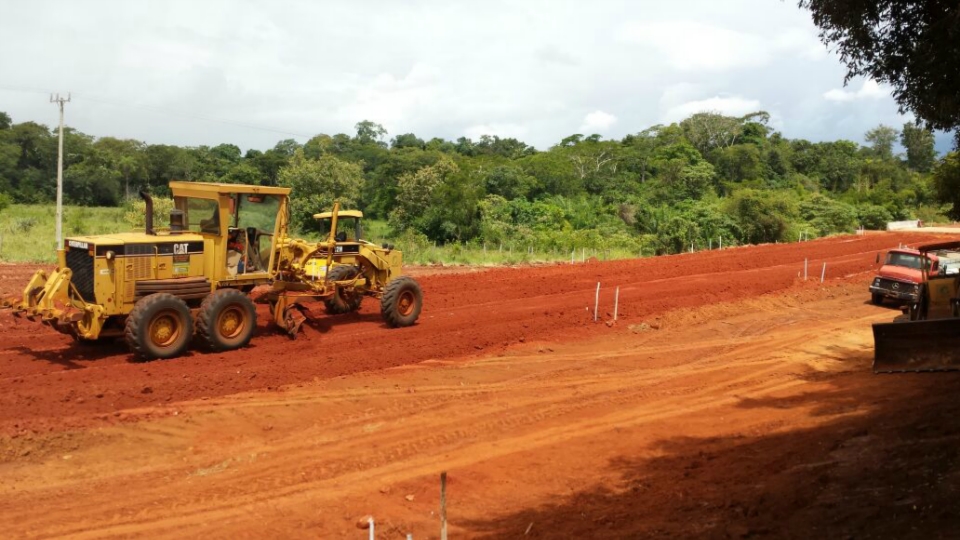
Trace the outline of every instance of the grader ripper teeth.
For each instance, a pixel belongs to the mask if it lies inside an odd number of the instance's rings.
[[[144,192],[146,229],[142,232],[68,238],[57,252],[58,268],[52,272],[37,271],[19,297],[0,302],[0,307],[12,309],[15,315],[42,322],[83,342],[109,337],[124,337],[134,354],[144,359],[169,358],[181,355],[195,338],[204,348],[219,351],[241,348],[249,342],[256,326],[256,309],[248,294],[256,285],[271,287],[263,297],[270,304],[273,322],[293,338],[312,314],[309,304],[322,303],[330,315],[356,311],[364,297],[379,298],[384,321],[391,327],[411,326],[419,317],[423,298],[418,283],[402,273],[402,253],[389,245],[380,246],[363,239],[362,212],[342,209],[336,203],[331,211],[314,215],[326,238],[315,243],[289,237],[289,188],[191,182],[170,182],[174,203],[167,228],[154,229],[153,200]]]

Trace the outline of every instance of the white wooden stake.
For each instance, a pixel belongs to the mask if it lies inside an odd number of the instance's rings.
[[[823,263],[823,264],[821,276],[821,281],[819,282],[823,283],[824,281],[825,276],[826,262]]]
[[[571,264],[574,264],[575,260],[575,250],[574,248],[571,252]]]
[[[712,238],[708,239],[708,249],[711,250],[712,250]]]
[[[582,262],[585,262],[585,248],[586,247],[582,248]]]
[[[441,486],[440,501],[440,511],[441,529],[440,536],[441,540],[447,540],[447,526],[446,503],[446,471],[442,471],[440,477]]]
[[[619,286],[616,287],[615,298],[614,316],[612,320],[617,321],[618,315],[618,310],[619,290]]]
[[[805,259],[804,264],[804,281],[808,280],[807,279],[808,271],[807,273],[808,265],[808,261],[809,260]]]
[[[599,300],[600,282],[598,282],[597,285],[595,296],[594,322],[595,321],[596,322],[598,318],[598,304]]]
[[[718,249],[721,249],[722,251],[722,236],[723,235],[719,236],[719,245]]]
[[[374,519],[372,516],[368,519],[369,529],[369,540],[375,540],[375,524]]]

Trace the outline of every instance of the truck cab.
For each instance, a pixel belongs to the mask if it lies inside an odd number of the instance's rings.
[[[918,302],[920,295],[920,287],[924,280],[923,273],[924,269],[930,277],[941,275],[941,261],[937,254],[931,253],[922,254],[916,249],[904,248],[892,249],[886,254],[883,265],[869,287],[872,303],[879,305],[887,299],[892,299],[901,304]]]

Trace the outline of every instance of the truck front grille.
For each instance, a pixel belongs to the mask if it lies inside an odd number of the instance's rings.
[[[94,287],[94,258],[85,250],[71,248],[66,253],[66,260],[67,266],[72,272],[72,282],[83,299],[87,302],[95,302]]]

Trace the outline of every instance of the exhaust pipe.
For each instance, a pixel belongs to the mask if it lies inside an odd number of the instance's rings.
[[[153,224],[154,211],[152,197],[148,194],[146,190],[141,190],[139,193],[145,202],[145,234],[150,235],[156,235]]]

